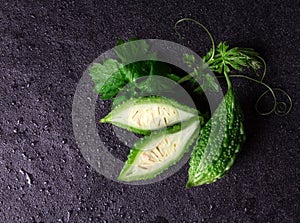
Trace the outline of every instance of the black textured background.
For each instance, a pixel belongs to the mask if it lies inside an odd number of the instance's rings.
[[[300,8],[299,1],[225,1],[217,0],[191,1],[69,1],[4,1],[0,0],[0,37],[1,41],[0,54],[0,191],[0,222],[6,223],[25,222],[206,222],[300,222],[299,191],[299,96],[300,64],[299,60]],[[234,85],[245,113],[248,139],[234,166],[228,175],[216,183],[186,190],[187,166],[171,177],[159,183],[143,186],[129,186],[110,181],[93,170],[83,158],[75,142],[71,122],[71,107],[76,85],[85,69],[98,55],[114,46],[119,37],[127,37],[155,38],[178,41],[171,27],[179,19],[184,17],[193,17],[204,23],[212,32],[217,42],[225,39],[233,46],[254,47],[266,60],[269,68],[266,80],[271,86],[277,86],[287,90],[293,96],[294,104],[292,112],[286,117],[269,116],[263,117],[256,114],[254,110],[255,99],[265,89],[243,80],[234,81]],[[185,35],[185,44],[202,55],[211,46],[206,35],[193,24],[180,26]]]

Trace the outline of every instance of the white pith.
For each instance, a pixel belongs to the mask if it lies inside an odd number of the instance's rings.
[[[191,137],[195,132],[199,124],[196,120],[196,122],[187,127],[181,131],[171,134],[167,134],[163,135],[148,143],[145,147],[141,149],[142,151],[128,170],[125,177],[129,177],[140,176],[147,174],[155,173],[157,170],[161,169],[165,166],[169,166],[171,162],[172,163],[177,160],[182,156],[185,149],[186,145]]]
[[[157,103],[142,104],[134,105],[129,108],[124,110],[117,115],[114,115],[111,119],[112,122],[116,122],[133,127],[134,128],[144,130],[155,130],[163,128],[189,119],[195,115],[195,113],[190,113],[176,108],[170,105],[165,105]]]

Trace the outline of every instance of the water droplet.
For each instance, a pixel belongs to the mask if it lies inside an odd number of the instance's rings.
[[[50,91],[53,87],[52,83],[51,85],[50,83],[47,87],[47,91],[48,89]]]
[[[34,120],[32,120],[33,125],[36,127],[38,127],[38,123]]]
[[[39,142],[35,140],[31,142],[31,146],[34,146]]]
[[[13,131],[14,133],[18,133],[19,131],[20,130],[16,127],[14,127]]]
[[[25,171],[26,170],[20,169],[19,172],[23,175],[25,175],[25,178],[26,182],[29,186],[32,185],[32,175]]]
[[[28,157],[25,153],[22,153],[22,157],[25,159],[29,158]]]
[[[45,130],[51,127],[51,124],[50,123],[46,123],[48,124],[44,125],[44,128]]]

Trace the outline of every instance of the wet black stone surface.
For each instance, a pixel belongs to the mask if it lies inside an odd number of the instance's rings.
[[[104,2],[88,0],[84,1],[0,1],[0,79],[0,222],[153,222],[300,222],[299,167],[299,67],[300,5],[298,1],[270,1],[266,4],[259,1],[174,1],[110,1]],[[233,46],[253,47],[262,54],[268,65],[268,76],[265,80],[272,86],[277,86],[287,90],[294,98],[294,107],[290,114],[284,117],[271,116],[263,117],[256,114],[254,110],[255,100],[264,89],[243,80],[233,81],[246,117],[246,130],[248,138],[233,168],[227,176],[215,183],[187,190],[185,184],[187,177],[187,165],[170,178],[156,184],[141,186],[131,186],[117,183],[109,180],[95,172],[83,158],[75,142],[72,127],[71,113],[73,97],[77,83],[86,67],[100,54],[114,46],[118,38],[137,36],[143,38],[155,38],[178,41],[171,27],[179,18],[192,17],[203,22],[212,32],[217,42],[225,40]],[[182,26],[186,45],[203,55],[211,44],[204,33],[195,26],[190,24]],[[111,137],[108,141],[114,144],[115,137]]]

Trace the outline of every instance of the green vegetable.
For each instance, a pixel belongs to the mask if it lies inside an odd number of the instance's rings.
[[[115,48],[115,52],[119,58],[121,62],[114,59],[107,59],[102,64],[98,63],[94,63],[89,70],[90,75],[95,85],[94,90],[100,94],[102,99],[113,99],[121,90],[124,93],[122,97],[117,99],[114,103],[114,106],[132,97],[136,96],[136,88],[140,91],[151,91],[151,85],[148,84],[146,89],[147,79],[154,75],[164,76],[176,81],[180,78],[176,75],[171,73],[170,67],[165,63],[159,61],[155,61],[156,55],[152,53],[149,53],[149,46],[146,40],[139,40],[137,43],[133,37],[127,44],[122,44],[126,42],[121,39],[118,43],[118,47]],[[138,79],[147,75],[147,77],[142,83],[137,83]],[[146,61],[138,61],[141,58],[145,58],[146,57],[150,59]],[[129,83],[130,87],[123,89]],[[136,61],[138,62],[128,63],[131,61]],[[127,94],[123,91],[127,91]]]
[[[174,100],[167,98],[159,96],[153,96],[147,97],[133,98],[124,102],[112,110],[105,118],[101,119],[101,122],[107,122],[134,132],[142,134],[147,134],[153,131],[161,129],[182,122],[186,121],[193,117],[197,116],[199,113],[197,110],[181,104]]]
[[[235,94],[232,89],[229,89],[221,103],[211,118],[200,131],[200,135],[191,155],[189,173],[189,178],[186,187],[197,186],[208,183],[211,183],[222,177],[227,172],[234,162],[236,155],[245,139],[245,136],[243,122],[243,117]]]
[[[241,71],[245,67],[252,67],[255,71],[260,68],[260,63],[257,59],[258,54],[251,49],[233,48],[228,51],[228,46],[225,42],[221,42],[217,47],[216,52],[214,46],[204,58],[204,62],[206,62],[210,69],[218,73],[223,74],[226,79],[228,87],[228,90],[224,98],[211,118],[205,125],[201,131],[199,137],[191,155],[189,173],[189,178],[187,184],[187,188],[194,186],[198,186],[207,183],[211,183],[224,176],[233,164],[237,153],[238,153],[245,138],[243,123],[243,116],[235,94],[232,88],[231,82],[228,74],[233,70]],[[195,79],[204,77],[203,73],[199,72],[196,74],[191,74]],[[214,83],[206,78],[203,83]],[[214,89],[212,84],[207,84],[208,88]],[[198,66],[197,70],[202,70],[204,69]],[[191,57],[187,58],[191,61]]]
[[[211,39],[212,44],[212,48],[203,59],[204,64],[196,65],[195,58],[191,55],[184,55],[184,60],[187,65],[192,68],[194,67],[194,71],[190,74],[181,79],[181,82],[190,80],[204,83],[200,86],[203,91],[207,89],[216,90],[214,83],[215,81],[208,77],[205,65],[209,67],[212,71],[223,74],[227,82],[228,90],[222,101],[210,119],[201,130],[196,144],[191,155],[189,173],[189,178],[187,184],[187,188],[213,182],[223,176],[229,169],[232,165],[235,159],[237,153],[240,149],[242,144],[245,140],[245,136],[243,124],[243,116],[231,83],[229,73],[234,70],[240,71],[244,68],[253,68],[256,72],[261,66],[261,61],[265,64],[263,59],[253,50],[248,48],[241,48],[235,47],[230,50],[226,42],[221,42],[215,49],[215,44],[212,36],[208,30],[199,22],[189,18],[179,20],[174,27],[177,34],[181,37],[176,28],[179,23],[183,21],[190,21],[194,22],[205,30]]]
[[[280,115],[286,115],[291,111],[292,101],[290,97],[284,90],[277,88],[273,89],[263,82],[266,72],[266,63],[253,49],[235,47],[230,49],[226,42],[222,42],[216,47],[212,36],[205,26],[189,17],[177,21],[174,27],[176,33],[182,38],[176,27],[180,23],[184,21],[192,21],[204,29],[207,33],[212,43],[212,48],[204,57],[202,62],[196,60],[193,55],[183,54],[184,61],[191,70],[189,74],[183,77],[172,74],[170,67],[166,64],[155,60],[157,53],[150,53],[150,48],[145,39],[136,44],[135,39],[130,39],[126,46],[124,39],[118,42],[119,47],[114,50],[120,60],[108,59],[101,64],[94,63],[90,70],[90,74],[95,84],[95,91],[100,94],[102,99],[112,99],[114,109],[100,122],[107,122],[140,134],[150,134],[137,142],[131,150],[127,161],[120,174],[118,179],[122,181],[133,181],[151,179],[179,161],[197,137],[196,144],[191,155],[187,188],[213,182],[225,175],[232,165],[246,137],[244,132],[243,115],[230,81],[230,77],[241,77],[260,84],[268,89],[259,98],[256,104],[256,108],[259,114],[266,115],[273,113]],[[155,96],[147,97],[140,97],[146,95],[154,95],[165,90],[169,93],[174,87],[170,84],[159,81],[155,82],[155,75],[167,77],[178,83],[189,81],[192,85],[194,92],[200,94],[208,90],[215,92],[219,91],[219,85],[214,77],[208,69],[221,75],[215,78],[226,77],[228,90],[223,99],[214,113],[198,133],[203,120],[198,111],[168,98]],[[259,112],[257,105],[269,91],[272,95],[274,102],[272,109],[267,112]],[[262,76],[257,80],[241,74],[232,74],[233,71],[241,71],[245,68],[252,68],[256,73],[263,65],[264,69]],[[290,105],[278,100],[274,92],[282,93],[288,98]],[[149,60],[130,63],[144,57],[148,55]]]
[[[198,135],[199,125],[198,117],[194,117],[181,125],[176,125],[164,131],[158,131],[138,141],[131,150],[127,160],[118,178],[121,181],[133,181],[150,179],[155,177],[179,161],[187,151]]]

